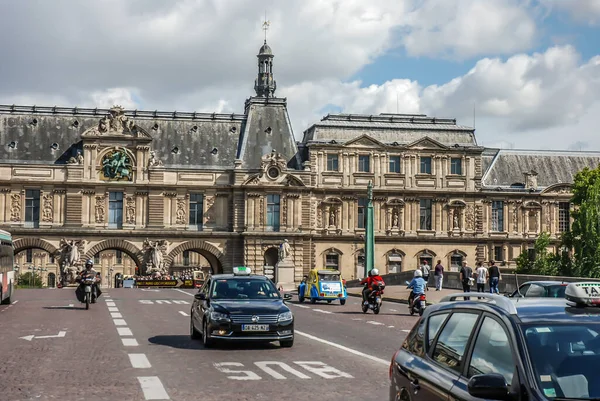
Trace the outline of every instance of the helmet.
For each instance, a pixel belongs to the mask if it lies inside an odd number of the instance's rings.
[[[419,269],[417,269],[414,274],[415,277],[422,277],[423,275],[422,271]]]
[[[88,259],[85,264],[86,269],[87,268],[89,267],[89,268],[93,267],[94,263],[93,260],[89,259]]]
[[[379,273],[378,269],[375,268],[371,270],[371,274],[374,275],[372,276],[379,275]]]

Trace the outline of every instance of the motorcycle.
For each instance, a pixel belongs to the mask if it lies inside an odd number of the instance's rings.
[[[86,310],[88,310],[90,306],[90,303],[94,303],[98,296],[97,291],[95,284],[96,282],[96,277],[88,276],[81,279],[81,286],[76,290],[80,292],[83,287],[83,294],[77,294],[79,301],[86,304]]]
[[[374,287],[367,299],[368,304],[365,305],[363,301],[362,305],[362,309],[363,313],[367,313],[369,309],[373,310],[374,314],[379,314],[381,308],[382,302],[382,296],[384,292],[385,284],[380,283],[372,285]]]
[[[413,304],[411,308],[409,300],[409,311],[410,315],[414,315],[417,312],[419,316],[422,316],[424,311],[425,310],[427,305],[426,302],[426,295],[424,294],[418,294],[413,300]],[[409,284],[408,281],[407,284]]]

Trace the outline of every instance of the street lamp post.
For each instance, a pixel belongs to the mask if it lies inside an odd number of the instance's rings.
[[[368,202],[366,214],[367,218],[366,224],[365,239],[364,258],[365,256],[364,267],[364,277],[368,277],[369,272],[374,268],[374,249],[375,245],[374,232],[374,219],[373,196],[373,186],[370,180],[367,188],[368,194]]]
[[[29,279],[29,287],[32,288],[32,279],[33,277],[33,282],[35,285],[35,273],[36,267],[34,266],[28,266],[28,270],[32,270],[31,271]]]

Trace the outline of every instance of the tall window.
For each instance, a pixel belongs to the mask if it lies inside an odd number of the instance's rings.
[[[339,171],[339,159],[337,154],[327,154],[327,171]]]
[[[122,264],[123,262],[123,255],[121,250],[116,250],[116,264]]]
[[[274,231],[279,231],[280,227],[280,195],[270,194],[267,197],[267,230]]]
[[[357,255],[357,262],[356,260],[357,266],[357,272],[362,272],[364,271],[365,261],[365,256],[364,251],[360,251]]]
[[[358,164],[359,162],[358,171],[361,172],[370,172],[370,156],[368,155],[359,155],[359,157]]]
[[[190,228],[194,228],[200,230],[202,229],[203,221],[203,194],[193,193],[190,194],[189,209],[189,224]]]
[[[497,261],[504,261],[504,250],[503,246],[495,246],[494,249],[494,260]]]
[[[400,273],[402,270],[402,255],[396,252],[393,252],[388,255],[388,273]]]
[[[94,256],[94,264],[99,264],[100,262],[100,253],[96,253]]]
[[[183,252],[183,265],[185,266],[189,266],[190,264],[190,252],[191,251],[187,250]]]
[[[420,202],[420,230],[432,230],[432,199],[421,199]]]
[[[109,195],[109,228],[122,228],[123,218],[123,192],[110,192]]]
[[[401,166],[400,164],[401,160],[400,156],[390,156],[389,161],[389,172],[392,173],[400,173],[401,171]]]
[[[504,232],[504,218],[503,214],[504,208],[503,201],[492,201],[492,231],[499,232]]]
[[[33,248],[32,250],[31,248],[26,250],[26,263],[33,263]]]
[[[39,227],[40,209],[40,190],[26,190],[25,199],[25,227],[32,227],[36,228]]]
[[[432,158],[430,157],[421,157],[420,160],[420,173],[423,174],[431,174],[432,170],[431,166],[432,164]]]
[[[339,266],[339,255],[336,253],[330,253],[326,255],[325,268],[330,269],[335,269],[337,270]]]
[[[568,232],[570,229],[570,204],[567,202],[560,202],[559,205],[559,232],[563,233],[564,232]]]
[[[360,228],[366,228],[366,216],[367,212],[368,200],[367,198],[359,198],[358,201],[358,214],[357,227]]]
[[[462,175],[462,159],[460,158],[451,158],[451,174],[454,175]]]

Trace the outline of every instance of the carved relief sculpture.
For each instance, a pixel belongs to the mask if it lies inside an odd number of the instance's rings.
[[[214,212],[213,208],[215,200],[215,196],[207,196],[206,199],[206,209],[205,218],[207,223],[209,223],[213,221],[214,217]]]
[[[335,212],[335,208],[332,206],[329,211],[329,226],[331,227],[335,227],[336,225],[336,219]]]
[[[20,222],[21,220],[21,194],[17,193],[11,195],[10,213],[12,222]]]
[[[80,240],[67,240],[63,238],[60,242],[59,260],[60,264],[61,282],[70,284],[74,283],[80,266],[81,253],[80,251],[84,245],[84,241]]]
[[[82,153],[81,155],[81,151],[78,151],[76,156],[74,157],[70,157],[68,161],[66,162],[69,164],[83,165],[84,163],[84,159]]]
[[[166,269],[164,259],[168,243],[166,240],[151,241],[147,239],[144,242],[145,257],[146,263],[146,274],[151,274],[155,278],[161,277],[162,275],[166,273]]]
[[[287,239],[285,239],[283,243],[280,245],[279,252],[279,259],[278,263],[284,262],[289,260],[288,259],[290,258],[292,251],[292,249]]]
[[[466,229],[469,230],[474,230],[475,228],[475,221],[474,210],[473,205],[469,204],[466,209],[465,219],[466,225]]]
[[[321,228],[322,226],[322,220],[324,211],[322,206],[317,208],[317,216],[316,226],[317,228]]]
[[[518,231],[518,206],[515,205],[514,209],[513,207],[513,231],[516,232]]]
[[[102,159],[102,175],[105,180],[128,181],[132,181],[133,175],[133,169],[132,160],[124,149],[118,147],[106,153]]]
[[[448,224],[450,230],[453,226],[454,216],[454,210],[453,208],[449,208],[448,211]]]
[[[154,150],[152,151],[150,151],[150,156],[148,162],[148,167],[159,167],[163,166],[163,162],[157,158],[156,153]]]
[[[454,211],[453,218],[453,229],[459,229],[460,227],[460,212],[458,209]]]
[[[549,232],[551,232],[551,223],[550,210],[550,206],[548,206],[546,210],[545,217],[546,230]]]
[[[182,198],[178,198],[177,200],[176,207],[176,224],[181,225],[183,225],[187,223],[186,218],[186,199]],[[214,199],[213,197],[213,201],[214,203]]]
[[[135,224],[136,217],[136,213],[135,206],[136,206],[135,197],[131,196],[126,198],[126,223],[129,224]]]
[[[51,193],[43,193],[42,198],[42,222],[52,222],[53,220],[53,194]]]
[[[96,223],[104,223],[105,221],[105,199],[106,199],[105,195],[100,195],[102,196],[96,196],[95,211],[95,219]]]

